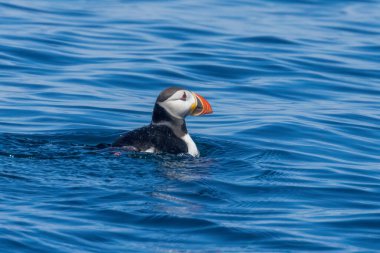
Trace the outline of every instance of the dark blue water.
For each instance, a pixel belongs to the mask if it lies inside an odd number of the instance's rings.
[[[16,1],[0,1],[0,252],[124,252],[128,251],[179,252],[287,252],[298,251],[375,252],[380,250],[380,1],[329,1],[325,0],[263,1],[148,1]],[[160,90],[173,85],[183,86],[206,97],[213,106],[214,115],[188,118],[188,127],[202,155],[197,159],[179,156],[126,153],[116,157],[111,149],[95,150],[92,145],[111,142],[121,133],[149,123],[154,102]]]

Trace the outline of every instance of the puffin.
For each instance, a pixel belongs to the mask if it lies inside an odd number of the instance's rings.
[[[200,153],[195,143],[189,134],[186,125],[185,118],[190,115],[197,116],[214,113],[210,104],[203,96],[194,92],[178,87],[171,87],[162,91],[157,98],[153,110],[152,119],[149,125],[130,131],[116,139],[112,145],[114,147],[121,147],[131,151],[155,153],[184,154],[188,154],[194,157],[199,157]]]

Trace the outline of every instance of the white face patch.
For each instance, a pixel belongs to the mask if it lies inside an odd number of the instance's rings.
[[[166,100],[158,103],[161,106],[170,114],[174,117],[182,119],[184,118],[191,112],[192,106],[196,101],[194,96],[192,92],[185,90],[178,90],[171,96]]]

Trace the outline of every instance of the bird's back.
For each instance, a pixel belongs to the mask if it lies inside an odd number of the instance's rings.
[[[132,147],[138,151],[154,150],[157,152],[163,152],[175,154],[184,153],[188,153],[188,148],[186,143],[180,138],[176,136],[170,127],[163,125],[154,125],[150,125],[136,129],[125,134],[118,138],[112,145],[116,147],[128,146]]]

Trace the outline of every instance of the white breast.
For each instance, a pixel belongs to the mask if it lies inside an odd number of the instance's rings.
[[[155,147],[151,147],[146,150],[142,152],[153,153],[157,152],[157,149]]]
[[[199,152],[196,145],[192,139],[189,134],[187,134],[181,137],[181,138],[187,145],[188,149],[188,153],[193,156],[196,157],[200,156],[199,155]]]

